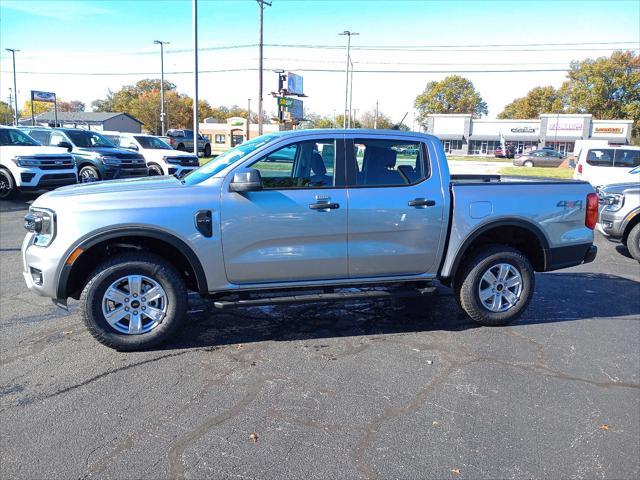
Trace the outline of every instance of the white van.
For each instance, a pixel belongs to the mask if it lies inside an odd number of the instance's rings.
[[[628,146],[604,146],[602,147],[593,147],[583,148],[580,152],[573,178],[579,180],[585,180],[595,187],[617,183],[624,183],[637,182],[638,176],[629,172],[640,165],[640,147]]]
[[[189,172],[199,167],[198,157],[194,155],[174,150],[171,146],[159,138],[151,135],[132,133],[119,133],[119,140],[118,145],[122,148],[134,150],[143,155],[147,164],[149,171],[149,175],[175,175],[180,178]]]

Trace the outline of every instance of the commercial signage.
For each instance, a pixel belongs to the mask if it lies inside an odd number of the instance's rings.
[[[595,127],[594,129],[594,133],[599,134],[623,134],[624,132],[623,128],[621,127]]]
[[[582,131],[583,127],[583,122],[557,122],[549,124],[548,130],[553,131]]]
[[[290,107],[293,103],[293,101],[294,99],[283,97],[277,97],[277,103],[279,107]]]
[[[49,92],[35,91],[31,91],[31,97],[32,101],[36,101],[54,103],[56,102],[56,97],[55,93]]]
[[[290,95],[298,95],[303,96],[303,77],[299,75],[295,74],[291,72],[287,72],[287,90]]]
[[[514,127],[510,129],[510,132],[515,133],[535,133],[537,129],[530,127],[527,126],[523,127]]]
[[[303,105],[303,101],[296,99],[288,99],[292,101],[291,105],[286,108],[290,116],[291,120],[303,120],[304,116]]]

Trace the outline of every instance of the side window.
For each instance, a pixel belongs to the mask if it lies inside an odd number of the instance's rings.
[[[327,140],[301,142],[289,145],[274,152],[250,166],[260,171],[265,189],[312,188],[324,188],[334,186],[335,145],[333,139]]]
[[[614,167],[628,168],[632,168],[640,166],[640,150],[631,150],[621,149],[615,151],[614,163]]]
[[[226,136],[223,134],[216,134],[215,137],[215,143],[218,144],[224,144],[226,140]]]
[[[587,151],[586,163],[592,166],[609,167],[613,166],[614,153],[614,149],[591,149]]]
[[[415,184],[425,179],[428,175],[427,168],[428,163],[423,157],[422,143],[418,142],[391,140],[355,139],[354,144],[354,150],[356,166],[356,179],[355,184],[361,186],[390,186]]]
[[[57,146],[60,142],[69,142],[63,134],[59,132],[53,131],[51,134],[50,138],[49,145],[53,146]]]
[[[40,130],[31,130],[28,134],[33,138],[43,145],[48,146],[46,145],[50,145],[49,141],[50,141],[51,132],[50,131]]]

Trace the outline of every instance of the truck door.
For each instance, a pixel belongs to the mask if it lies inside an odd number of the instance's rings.
[[[439,246],[447,220],[444,216],[444,198],[439,175],[432,175],[427,146],[419,140],[413,140],[406,137],[357,136],[347,140],[347,178],[349,202],[348,237],[349,272],[351,278],[436,273],[439,263]]]
[[[344,138],[323,138],[296,141],[268,153],[249,166],[261,172],[263,190],[243,193],[229,192],[227,180],[221,194],[221,218],[223,253],[228,281],[235,284],[264,283],[348,278],[347,251],[347,200],[344,169]]]

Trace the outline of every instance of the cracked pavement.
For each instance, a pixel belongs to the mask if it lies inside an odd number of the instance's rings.
[[[118,354],[93,340],[78,317],[76,301],[67,313],[28,291],[23,284],[19,247],[23,237],[22,220],[30,196],[0,206],[0,477],[22,479],[90,478],[120,479],[197,478],[400,478],[602,478],[631,479],[640,477],[640,267],[623,249],[596,235],[600,253],[594,263],[556,272],[538,274],[535,298],[525,315],[510,327],[480,328],[461,315],[449,289],[442,287],[430,298],[363,301],[214,311],[207,302],[191,296],[188,322],[173,343],[155,351]]]

